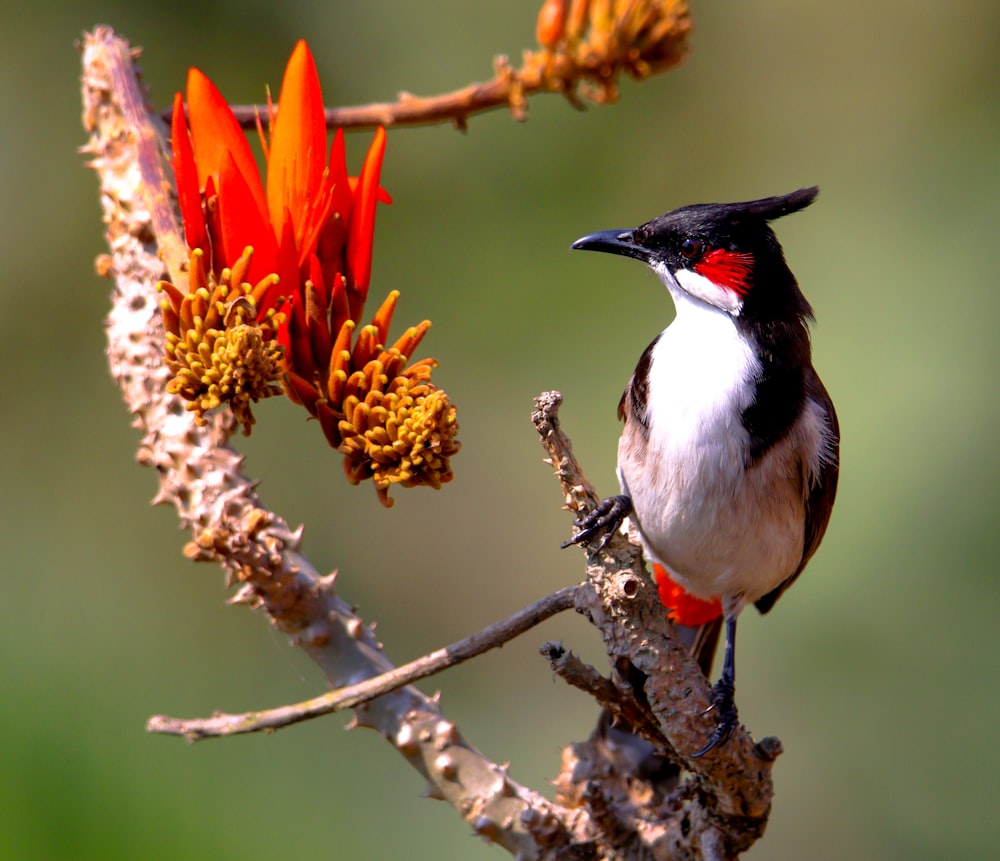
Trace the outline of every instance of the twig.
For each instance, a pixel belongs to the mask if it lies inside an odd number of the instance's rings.
[[[517,120],[522,121],[526,118],[526,97],[547,89],[538,73],[527,81],[523,80],[521,71],[512,69],[506,57],[497,57],[494,62],[497,74],[487,82],[477,83],[446,93],[428,97],[422,97],[402,92],[396,101],[330,108],[325,111],[326,126],[331,129],[340,128],[356,130],[375,127],[414,126],[451,122],[457,127],[464,130],[470,116],[504,106],[508,106]],[[256,128],[257,116],[267,116],[267,106],[251,105],[233,105],[232,110],[240,125],[246,129]]]
[[[355,707],[409,684],[438,673],[506,643],[554,615],[573,607],[578,587],[567,587],[548,596],[475,634],[453,644],[363,682],[343,687],[302,702],[267,710],[237,714],[217,713],[206,719],[182,719],[159,715],[151,717],[147,724],[147,731],[183,736],[189,741],[276,729],[316,717]]]
[[[495,57],[493,78],[428,98],[402,92],[395,101],[326,109],[326,128],[362,129],[380,126],[413,126],[449,122],[464,131],[471,115],[506,106],[519,122],[527,118],[527,98],[543,92],[561,94],[578,110],[584,107],[583,97],[599,104],[615,102],[618,96],[618,79],[623,72],[638,80],[678,65],[687,53],[691,24],[686,0],[618,0],[614,8],[597,9],[601,4],[576,3],[585,12],[545,49],[524,52],[522,65],[515,69],[505,55]],[[268,116],[267,106],[237,105],[231,108],[243,128],[256,129],[258,116]],[[169,122],[170,109],[163,114]]]
[[[569,684],[592,696],[599,704],[606,707],[617,703],[620,694],[612,681],[598,672],[595,668],[587,664],[571,651],[565,648],[562,643],[545,642],[540,649],[541,654],[548,660],[553,671]]]
[[[635,734],[661,749],[669,746],[647,708],[642,707],[631,693],[616,686],[612,680],[604,676],[559,643],[547,642],[540,649],[543,656],[547,658],[553,671],[568,684],[590,695],[595,701]],[[664,749],[665,753],[676,759],[676,755]]]

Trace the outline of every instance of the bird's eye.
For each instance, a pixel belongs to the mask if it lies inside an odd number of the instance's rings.
[[[703,243],[697,239],[689,238],[685,238],[681,244],[680,248],[680,252],[683,257],[689,260],[695,260],[700,257],[703,251]]]

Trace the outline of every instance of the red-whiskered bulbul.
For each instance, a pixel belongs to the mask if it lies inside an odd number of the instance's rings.
[[[641,260],[656,273],[674,300],[676,318],[644,351],[619,405],[619,416],[625,423],[619,443],[617,468],[622,494],[604,500],[594,512],[576,523],[580,530],[568,544],[583,543],[600,534],[604,543],[628,515],[633,520],[648,558],[663,565],[684,590],[700,598],[721,597],[726,635],[724,667],[712,695],[718,724],[699,756],[728,739],[736,725],[734,649],[737,617],[748,602],[765,614],[802,571],[824,536],[835,497],[839,462],[839,425],[832,401],[813,367],[808,325],[813,313],[788,266],[769,222],[809,206],[819,191],[814,186],[776,197],[740,203],[690,205],[660,216],[635,229],[603,231],[582,237],[571,248],[607,252]]]

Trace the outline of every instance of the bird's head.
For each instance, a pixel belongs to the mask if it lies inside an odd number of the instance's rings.
[[[818,193],[818,187],[808,187],[784,195],[740,203],[691,205],[666,213],[634,229],[602,231],[585,236],[573,243],[572,249],[602,251],[642,260],[652,268],[671,292],[679,291],[735,317],[754,311],[763,316],[809,316],[810,310],[784,260],[782,249],[769,225],[770,221],[805,208],[813,202]]]

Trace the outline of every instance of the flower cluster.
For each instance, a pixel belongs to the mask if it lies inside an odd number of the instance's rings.
[[[192,68],[187,82],[187,114],[181,93],[175,96],[172,127],[173,166],[190,259],[188,288],[164,284],[163,316],[168,338],[166,361],[174,375],[170,385],[202,419],[205,411],[227,402],[248,433],[253,421],[249,405],[282,389],[317,418],[329,443],[344,455],[345,472],[353,483],[372,477],[382,503],[388,505],[391,484],[439,486],[452,478],[448,459],[459,449],[454,405],[430,380],[434,359],[409,362],[430,322],[411,328],[389,347],[389,328],[399,294],[393,290],[368,325],[359,326],[368,294],[377,203],[391,201],[379,184],[385,145],[385,129],[377,130],[358,177],[348,176],[343,131],[337,131],[328,153],[323,101],[314,61],[305,42],[298,42],[286,69],[277,107],[270,110],[268,136],[259,128],[266,161],[266,181],[262,180],[251,147],[226,101],[205,74]]]
[[[224,269],[216,280],[206,268],[204,252],[200,249],[192,250],[189,261],[189,292],[184,293],[168,282],[161,282],[159,286],[165,297],[161,305],[166,334],[166,360],[174,375],[167,387],[168,391],[187,400],[189,409],[195,411],[198,423],[204,425],[206,412],[227,402],[247,435],[255,421],[249,404],[281,393],[284,352],[276,337],[277,328],[286,319],[273,308],[260,311],[263,296],[272,285],[273,278],[267,277],[253,287],[244,279],[253,255],[249,247],[231,269]]]
[[[690,30],[689,12],[686,0],[544,0],[538,16],[536,38],[546,53],[539,58],[547,65],[549,76],[560,82],[567,94],[571,93],[577,77],[586,78],[595,87],[585,94],[597,102],[612,101],[617,97],[617,74],[622,70],[635,78],[642,79],[677,64],[686,52],[687,36]]]

